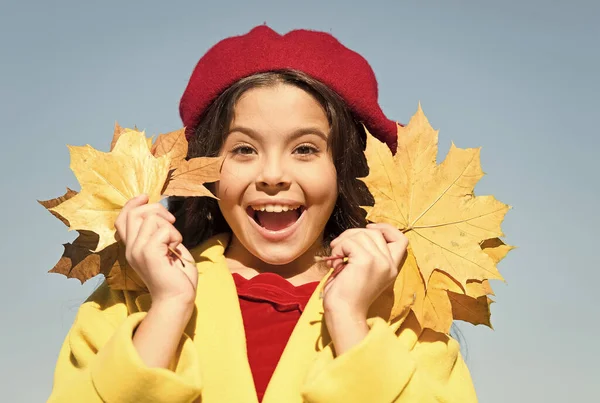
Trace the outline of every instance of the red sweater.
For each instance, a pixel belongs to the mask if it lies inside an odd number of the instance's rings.
[[[298,286],[293,285],[279,275],[272,273],[262,273],[248,280],[238,274],[233,274],[237,290],[246,335],[247,353],[259,401],[262,401],[264,393],[281,355],[294,328],[310,297],[320,282],[313,282]]]

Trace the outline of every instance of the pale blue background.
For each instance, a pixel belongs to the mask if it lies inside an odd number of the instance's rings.
[[[179,128],[178,101],[197,59],[220,38],[243,33],[265,21],[281,33],[299,27],[329,31],[369,60],[379,78],[381,106],[390,117],[406,122],[420,102],[434,127],[440,129],[442,157],[452,140],[460,147],[482,147],[483,168],[488,174],[477,187],[477,194],[492,194],[514,206],[504,223],[508,243],[520,246],[499,266],[509,284],[494,283],[497,303],[493,305],[494,330],[462,324],[470,368],[481,402],[540,402],[591,401],[600,375],[598,337],[600,329],[596,295],[600,280],[598,268],[599,184],[597,169],[600,77],[600,8],[597,1],[362,1],[229,1],[102,1],[18,1],[0,3],[0,104],[2,219],[0,238],[1,264],[0,394],[5,402],[42,402],[48,397],[57,353],[79,305],[99,282],[94,279],[82,287],[75,281],[47,273],[62,253],[62,244],[74,236],[35,201],[61,195],[66,185],[79,189],[70,169],[66,144],[90,145],[107,151],[115,119],[125,126],[136,125],[154,134]]]

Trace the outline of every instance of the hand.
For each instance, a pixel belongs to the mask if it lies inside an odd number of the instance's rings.
[[[125,245],[125,251],[126,260],[144,282],[152,297],[153,305],[159,304],[174,307],[188,308],[193,307],[198,279],[197,267],[184,260],[194,260],[189,251],[181,244],[182,236],[173,225],[175,218],[166,208],[159,203],[148,204],[148,195],[140,195],[128,201],[123,208],[115,222],[115,226],[118,236]],[[169,247],[177,251],[184,258],[183,262],[168,251]]]
[[[370,224],[365,228],[357,228],[347,230],[331,242],[332,256],[347,256],[348,260],[344,268],[326,286],[323,293],[323,300],[325,311],[335,316],[335,312],[341,312],[345,315],[355,318],[365,319],[369,308],[378,296],[391,285],[398,275],[400,265],[405,255],[408,244],[408,240],[403,233],[391,225],[387,224]],[[330,267],[336,268],[344,263],[340,258],[329,262]]]

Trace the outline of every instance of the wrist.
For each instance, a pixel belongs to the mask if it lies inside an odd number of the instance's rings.
[[[191,316],[195,305],[187,299],[170,298],[168,299],[159,299],[153,300],[149,312],[151,311],[158,315],[167,315],[174,320],[182,320],[187,322]]]
[[[354,324],[359,324],[366,323],[367,317],[367,311],[363,310],[344,304],[340,304],[323,308],[326,321],[331,322]]]
[[[366,321],[368,309],[364,309],[351,304],[349,304],[343,301],[338,302],[332,302],[324,304],[324,312],[325,316],[332,318],[349,320],[358,321]]]
[[[340,305],[330,309],[326,309],[324,315],[325,322],[334,347],[336,356],[343,354],[354,346],[361,342],[365,338],[369,331],[366,312],[362,312],[345,305]]]

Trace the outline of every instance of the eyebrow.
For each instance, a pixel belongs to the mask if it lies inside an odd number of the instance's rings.
[[[293,140],[304,135],[310,134],[314,134],[320,137],[327,142],[328,140],[327,135],[317,127],[307,127],[305,128],[301,128],[294,131],[287,136],[287,140]],[[247,127],[241,126],[235,126],[229,130],[227,134],[234,132],[240,132],[245,134],[257,140],[260,136],[257,131]]]

